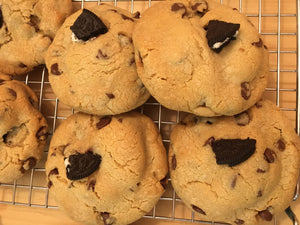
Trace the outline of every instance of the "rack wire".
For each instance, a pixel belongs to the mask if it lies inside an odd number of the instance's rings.
[[[220,0],[221,3],[236,8],[242,13],[246,14],[250,20],[257,28],[269,50],[270,56],[270,75],[268,86],[265,91],[264,97],[273,101],[277,104],[289,119],[293,120],[296,131],[299,135],[300,131],[300,106],[298,102],[300,98],[300,81],[299,77],[300,65],[299,57],[300,47],[300,38],[298,34],[300,28],[299,17],[300,7],[299,0]],[[47,70],[43,65],[21,79],[23,81],[34,90],[39,99],[39,109],[45,116],[48,122],[50,130],[47,145],[45,149],[44,156],[40,163],[22,178],[11,183],[0,183],[0,204],[24,205],[29,207],[58,208],[47,187],[44,165],[47,157],[48,148],[52,135],[59,124],[70,115],[74,113],[74,110],[62,104],[53,93],[49,83]],[[169,220],[208,224],[215,224],[217,223],[199,221],[196,214],[192,211],[186,208],[171,186],[171,181],[169,178],[169,183],[166,191],[152,211],[147,214],[144,218],[151,218],[155,220]],[[183,113],[166,109],[151,97],[143,106],[137,110],[149,116],[157,125],[162,135],[164,146],[168,149],[170,141],[169,138],[172,127],[181,120],[184,115]],[[79,0],[73,0],[74,8],[77,9],[93,4],[100,4],[100,2],[107,2],[128,10],[131,12],[145,10],[157,1],[151,0]],[[295,200],[299,193],[299,186],[297,186]],[[292,210],[287,213],[292,219],[293,215]],[[298,224],[296,217],[292,223]]]

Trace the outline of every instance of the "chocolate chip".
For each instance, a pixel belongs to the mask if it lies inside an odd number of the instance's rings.
[[[53,169],[49,172],[48,177],[52,175],[58,175],[59,173],[57,168]]]
[[[285,142],[281,139],[280,138],[277,142],[277,146],[280,151],[284,151],[286,147]]]
[[[110,93],[106,93],[106,96],[110,99],[111,99],[115,98],[114,94]]]
[[[29,24],[34,27],[35,31],[37,32],[41,29],[39,29],[40,19],[38,16],[34,15],[30,15],[30,20]]]
[[[47,139],[48,135],[48,128],[45,126],[41,126],[43,127],[40,127],[36,134],[36,137],[41,141],[43,141]]]
[[[138,11],[133,14],[133,18],[138,19],[140,18],[140,12]]]
[[[239,27],[240,29],[240,24],[227,23],[227,22],[215,20],[210,20],[207,26],[206,25],[207,32],[206,37],[210,48],[217,53],[218,53],[227,45],[228,45],[231,40],[235,40],[236,37],[238,33]]]
[[[243,139],[223,139],[215,140],[212,144],[212,149],[216,156],[216,163],[220,165],[224,164],[228,164],[231,167],[243,162],[247,160],[255,151],[256,140],[254,139],[248,139],[250,138],[242,140]]]
[[[236,122],[239,126],[244,126],[248,124],[249,124],[250,120],[249,114],[246,112],[242,112],[242,113],[235,115],[234,114],[234,118]]]
[[[258,173],[265,173],[266,171],[262,169],[259,168],[255,171]]]
[[[28,66],[26,65],[25,64],[21,62],[20,64],[19,62],[19,67],[22,68],[26,68]]]
[[[111,117],[109,116],[105,116],[107,117],[102,117],[96,125],[96,127],[97,129],[101,129],[106,126],[111,122]]]
[[[16,91],[12,90],[14,89],[8,88],[7,89],[9,93],[13,98],[14,101],[17,97],[17,95]]]
[[[236,8],[232,8],[233,10],[238,11],[238,9]]]
[[[160,180],[160,183],[165,190],[167,187],[168,179],[166,175],[164,178]]]
[[[267,221],[271,221],[273,217],[273,216],[269,211],[267,208],[266,210],[260,211],[258,212],[258,216],[260,216],[263,220]]]
[[[265,45],[263,45],[264,49],[268,50],[268,47]]]
[[[187,13],[187,11],[185,5],[182,3],[174,3],[171,7],[171,11],[175,12],[183,10],[184,12],[182,14],[182,19]]]
[[[52,181],[48,181],[48,182],[47,186],[49,190],[51,188],[53,184]]]
[[[273,163],[275,160],[276,153],[272,150],[268,148],[266,148],[264,152],[264,159],[269,163]]]
[[[1,6],[0,7],[0,28],[2,28],[3,24],[3,16]]]
[[[96,56],[97,59],[108,59],[109,58],[107,54],[103,53],[101,49],[100,50],[99,48],[98,53]]]
[[[98,16],[96,15],[92,12],[84,8],[81,14],[70,28],[77,38],[81,40],[86,41],[90,39],[91,38],[96,37],[99,35],[104,34],[108,32],[108,29]]]
[[[206,1],[202,1],[202,2],[195,3],[195,4],[191,6],[191,8],[194,12],[195,10],[197,14],[201,17],[205,15],[205,14],[208,10],[208,6]]]
[[[262,191],[260,189],[257,194],[257,197],[261,197],[262,195]]]
[[[104,225],[108,225],[107,220],[109,219],[110,215],[109,213],[105,212],[101,212],[100,214],[103,220]]]
[[[121,14],[122,19],[132,21],[130,22],[134,22],[134,19],[131,18],[123,14]]]
[[[22,173],[25,173],[26,170],[30,170],[30,169],[34,168],[34,167],[36,164],[36,159],[33,157],[31,157],[27,159],[22,162],[22,166],[21,169],[20,169]]]
[[[177,162],[176,157],[174,154],[172,157],[172,162],[171,160],[172,165],[172,169],[175,170],[177,166]]]
[[[231,188],[235,188],[237,180],[237,176],[238,178],[237,174],[236,177],[235,175],[231,183]]]
[[[203,146],[209,145],[212,146],[212,145],[215,140],[216,139],[212,136],[213,137],[208,138],[204,144]]]
[[[87,190],[92,190],[94,193],[96,181],[97,180],[93,179],[89,181],[88,180],[87,186]]]
[[[200,208],[194,205],[191,205],[194,211],[195,211],[201,214],[206,215],[205,211],[204,211]]]
[[[51,67],[51,74],[56,75],[61,75],[62,73],[62,72],[59,68],[58,63],[54,63],[56,64],[52,64]]]
[[[120,118],[119,117],[118,122],[122,123],[123,122],[123,118]]]
[[[258,42],[256,42],[250,43],[253,45],[257,47],[262,47],[263,46],[263,42],[261,38],[260,37]]]
[[[96,154],[94,154],[90,151],[85,152],[87,153],[81,154],[79,153],[72,155],[65,159],[66,170],[67,178],[71,180],[77,180],[81,179],[90,175],[98,169],[102,159],[100,155]]]
[[[248,82],[244,82],[242,83],[241,84],[241,96],[246,100],[248,100],[250,98],[251,94],[250,84]]]
[[[237,218],[234,222],[235,224],[240,225],[241,225],[245,223],[244,220],[238,219]]]

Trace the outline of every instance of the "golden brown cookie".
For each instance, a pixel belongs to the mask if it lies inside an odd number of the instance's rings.
[[[275,215],[283,212],[289,205],[293,198],[299,173],[300,143],[299,138],[293,129],[293,125],[289,123],[280,110],[275,104],[269,101],[260,101],[250,109],[236,116],[208,118],[189,115],[182,123],[177,125],[172,132],[169,153],[169,165],[172,184],[176,192],[186,205],[197,213],[201,220],[223,222],[235,225],[253,225],[262,222],[274,221]]]

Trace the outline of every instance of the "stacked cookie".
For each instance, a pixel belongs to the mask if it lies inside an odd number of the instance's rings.
[[[193,113],[172,129],[169,153],[169,167],[172,184],[176,192],[186,205],[197,213],[197,217],[205,221],[212,221],[233,224],[256,224],[272,221],[275,215],[284,211],[289,205],[293,198],[299,172],[299,153],[300,141],[292,126],[274,104],[268,101],[260,101],[267,82],[267,77],[269,70],[267,49],[257,31],[247,18],[234,9],[219,4],[212,1],[196,0],[182,1],[167,1],[156,4],[143,13],[133,32],[133,38],[138,75],[150,93],[163,105],[171,109]]]
[[[49,191],[54,195],[59,207],[75,220],[88,224],[129,224],[140,218],[152,209],[164,192],[166,187],[168,169],[166,152],[159,131],[151,119],[137,112],[129,112],[142,104],[151,96],[139,78],[136,69],[132,39],[132,32],[139,14],[131,14],[124,10],[105,4],[99,6],[82,9],[67,18],[57,33],[46,55],[46,63],[49,73],[49,79],[52,89],[61,102],[79,111],[65,120],[56,130],[51,140],[46,165],[46,170]]]

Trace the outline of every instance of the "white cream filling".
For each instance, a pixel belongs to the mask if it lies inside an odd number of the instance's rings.
[[[219,48],[224,44],[230,40],[232,38],[227,37],[223,42],[217,42],[211,47],[214,49],[218,49]],[[239,31],[237,30],[233,36],[234,37],[236,37],[237,36]]]

